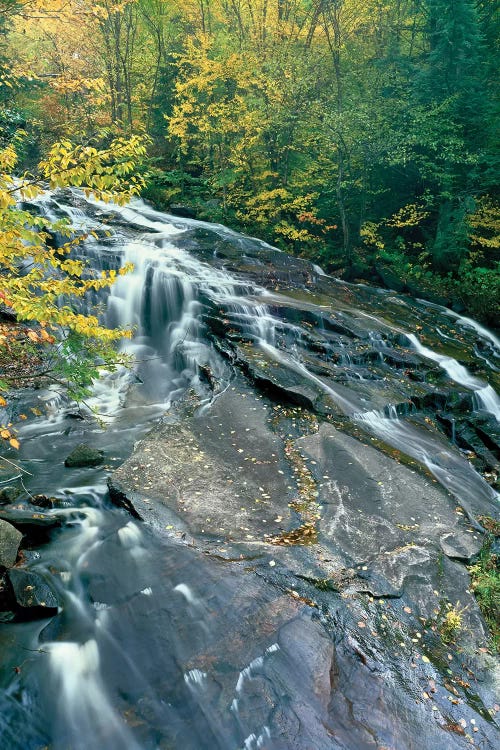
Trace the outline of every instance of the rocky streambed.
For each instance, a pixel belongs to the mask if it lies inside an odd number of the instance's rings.
[[[52,413],[25,423],[19,464],[26,472],[20,494],[1,507],[3,568],[8,568],[5,606],[14,620],[3,626],[4,688],[0,728],[8,748],[309,748],[494,748],[499,742],[498,665],[490,631],[477,604],[469,570],[488,550],[490,565],[495,563],[500,456],[499,343],[494,334],[446,309],[361,285],[350,285],[323,275],[317,267],[221,227],[165,216],[139,203],[120,210],[89,202],[76,195],[48,198],[37,210],[69,215],[76,232],[91,225],[99,238],[82,245],[93,266],[111,267],[131,259],[136,267],[103,301],[108,323],[136,325],[137,331],[130,348],[137,361],[135,372],[121,371],[98,386],[92,404],[109,426],[75,418],[75,406],[58,403]],[[102,464],[64,466],[64,459],[82,443],[102,453]],[[39,399],[52,404],[50,393],[19,393],[11,418]],[[38,597],[35,609],[27,616],[21,598],[33,591]],[[15,565],[15,549],[24,534],[25,553]],[[38,519],[44,540],[25,523]],[[32,505],[43,493],[45,508]]]

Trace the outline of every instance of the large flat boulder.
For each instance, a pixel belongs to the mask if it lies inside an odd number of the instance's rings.
[[[284,528],[292,493],[291,477],[287,477],[280,438],[271,430],[272,408],[241,382],[237,383],[215,400],[210,410],[199,416],[177,422],[165,422],[157,427],[137,445],[131,457],[112,474],[111,489],[113,497],[127,496],[138,516],[160,528],[177,524],[201,541],[218,539],[247,542],[263,542],[266,534],[272,536]]]

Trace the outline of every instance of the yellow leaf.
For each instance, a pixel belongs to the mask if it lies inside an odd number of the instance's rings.
[[[9,430],[4,429],[0,431],[0,436],[4,439],[9,439],[11,436],[11,434]]]
[[[17,439],[13,438],[12,437],[9,441],[9,444],[16,449],[19,449],[20,445],[20,444]]]

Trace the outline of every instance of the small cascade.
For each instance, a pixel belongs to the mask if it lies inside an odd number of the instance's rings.
[[[453,317],[454,317],[457,323],[465,328],[470,328],[476,331],[482,339],[486,340],[493,348],[497,354],[500,354],[500,340],[496,335],[473,319],[458,315],[448,310],[447,313]]]
[[[388,416],[376,410],[355,415],[355,421],[367,431],[394,448],[411,457],[427,468],[445,488],[451,492],[463,506],[470,518],[474,517],[471,508],[478,496],[486,501],[494,501],[500,499],[498,494],[479,474],[474,471],[468,461],[457,452],[448,449],[445,445],[415,425],[399,419],[395,409]]]
[[[414,334],[406,334],[407,339],[410,341],[414,349],[422,356],[438,363],[451,379],[469,389],[473,390],[478,407],[491,414],[500,422],[500,400],[493,388],[482,381],[470,375],[467,369],[452,358],[435,352],[422,345]]]
[[[44,647],[49,655],[49,666],[54,678],[54,691],[59,697],[58,706],[61,716],[61,727],[55,747],[61,749],[69,745],[76,750],[86,750],[90,747],[104,747],[110,750],[140,750],[140,746],[134,739],[132,734],[108,699],[107,692],[101,676],[101,666],[97,642],[93,639],[83,643],[64,642],[45,643]],[[72,728],[66,737],[65,726]]]
[[[474,393],[474,399],[476,402],[476,407],[479,411],[481,409],[493,415],[500,424],[500,398],[491,385],[485,385],[484,387],[477,389]]]

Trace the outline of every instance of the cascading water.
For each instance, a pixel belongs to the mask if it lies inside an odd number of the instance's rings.
[[[476,378],[470,375],[466,368],[458,363],[455,359],[434,352],[421,344],[413,333],[406,336],[417,352],[423,356],[436,362],[444,369],[452,380],[474,391],[475,398],[477,399],[478,408],[481,408],[490,413],[500,422],[500,399],[491,386]]]
[[[102,469],[78,470],[68,477],[59,458],[83,440],[105,449],[111,463],[123,459],[156,418],[191,388],[199,393],[203,407],[209,406],[233,378],[232,363],[221,352],[209,321],[216,318],[229,337],[256,350],[265,369],[276,365],[323,395],[348,422],[415,459],[458,499],[472,519],[475,499],[492,502],[497,495],[457,449],[401,415],[389,399],[383,407],[369,399],[368,384],[383,389],[388,356],[401,359],[399,374],[409,369],[408,353],[390,345],[401,332],[420,357],[435,362],[457,383],[474,392],[478,409],[499,418],[499,401],[494,389],[454,360],[425,347],[412,335],[372,314],[358,312],[349,299],[333,321],[319,305],[301,303],[283,293],[199,259],[178,245],[192,229],[208,229],[245,251],[247,240],[225,228],[166,216],[137,201],[124,209],[89,201],[90,215],[77,191],[78,208],[49,196],[38,203],[48,216],[68,215],[76,231],[94,230],[101,239],[89,238],[83,249],[98,270],[132,262],[135,270],[120,279],[102,300],[106,325],[134,328],[134,338],[121,342],[122,349],[134,357],[135,365],[106,376],[97,385],[88,405],[110,423],[106,433],[89,421],[67,427],[64,410],[50,390],[41,395],[54,412],[20,429],[22,466],[33,475],[25,480],[30,493],[55,494],[60,507],[48,512],[66,524],[49,545],[29,557],[29,569],[53,580],[62,607],[52,622],[6,625],[2,643],[21,642],[28,662],[5,685],[0,730],[9,750],[34,750],[46,743],[56,750],[149,750],[172,747],[188,750],[224,750],[292,747],[274,739],[270,727],[269,695],[279,696],[282,725],[305,724],[305,746],[324,749],[328,740],[317,729],[323,722],[313,694],[314,676],[294,660],[293,649],[279,646],[281,621],[278,615],[256,635],[253,625],[274,602],[272,593],[249,582],[246,570],[219,568],[180,544],[158,536],[109,506]],[[209,676],[212,661],[223,661],[228,628],[235,631],[243,653],[230,691]],[[120,222],[136,229],[133,238],[119,228],[107,240],[97,211],[114,212]],[[343,331],[358,330],[359,317],[374,323],[351,355]],[[203,386],[203,373],[219,384],[210,394]],[[311,366],[307,347],[312,345],[319,356]],[[245,614],[242,626],[234,600]],[[269,247],[253,240],[255,247]]]
[[[195,381],[200,367],[208,366],[221,378],[223,363],[206,340],[206,332],[200,322],[203,299],[226,310],[228,322],[253,339],[268,355],[282,366],[300,374],[324,391],[339,407],[344,414],[351,417],[367,431],[411,456],[432,471],[438,480],[468,507],[470,496],[477,492],[491,498],[496,495],[459,454],[443,451],[442,446],[413,425],[400,422],[396,411],[363,408],[358,399],[346,397],[346,393],[311,372],[301,358],[296,345],[304,335],[303,327],[289,323],[271,313],[269,303],[274,297],[261,287],[242,283],[229,274],[198,261],[170,241],[191,226],[212,226],[197,222],[175,219],[173,224],[166,221],[164,215],[149,208],[137,200],[132,207],[115,207],[123,219],[137,226],[154,230],[155,234],[145,235],[140,241],[126,244],[121,261],[134,263],[134,273],[117,281],[108,300],[106,321],[109,326],[131,326],[137,329],[133,341],[124,348],[137,359],[139,378],[161,392],[157,400],[164,403]],[[500,400],[492,386],[473,376],[453,358],[435,352],[421,344],[413,333],[404,333],[418,354],[439,364],[452,380],[472,390],[477,408],[491,414],[500,422]],[[472,327],[494,347],[499,343],[497,338],[470,319],[458,318],[459,322]],[[379,331],[369,331],[369,338],[381,358],[388,346]],[[81,229],[85,222],[83,210],[57,206]],[[350,355],[345,354],[341,342],[339,365],[352,366]],[[223,227],[216,227],[225,235],[236,238],[236,234]],[[363,375],[351,366],[357,377],[363,380]],[[147,364],[147,374],[143,373],[142,363]]]

